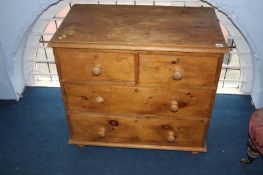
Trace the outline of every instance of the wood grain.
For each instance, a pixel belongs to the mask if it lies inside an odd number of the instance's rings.
[[[95,116],[83,114],[70,114],[70,120],[72,128],[71,138],[72,142],[91,142],[114,143],[142,145],[168,146],[197,147],[204,147],[204,142],[203,137],[204,129],[207,123],[207,120],[196,120],[194,124],[192,120],[182,119],[174,119],[162,117],[158,117],[150,118],[147,117],[143,118],[127,117],[105,116]],[[174,134],[175,140],[172,142],[168,141],[167,138],[172,130]],[[101,138],[99,134],[102,128],[105,128],[105,136]]]
[[[207,147],[206,145],[202,146],[177,146],[171,145],[173,146],[160,145],[144,144],[140,144],[122,143],[115,143],[105,142],[97,141],[99,142],[89,141],[81,141],[69,139],[69,144],[73,144],[81,147],[86,146],[101,146],[106,147],[104,146],[111,147],[115,147],[120,148],[118,147],[125,148],[132,148],[151,149],[165,150],[178,151],[188,151],[203,152],[207,152]]]
[[[123,54],[117,53],[94,52],[87,50],[69,49],[57,48],[57,59],[59,60],[61,76],[61,80],[65,80],[70,81],[70,80],[79,81],[109,81],[116,82],[121,81],[123,82],[134,83],[135,72],[134,67],[135,67],[134,62],[134,54],[121,53]],[[92,73],[92,69],[97,66],[101,68],[101,73],[97,76]]]
[[[224,53],[228,51],[213,8],[169,7],[151,6],[74,5],[59,28],[49,44],[53,48],[60,81],[62,94],[65,106],[70,134],[70,144],[155,149],[178,150],[184,151],[203,152],[207,151],[205,143],[211,114],[213,107]],[[219,48],[217,44],[222,44]]]
[[[90,5],[74,5],[69,13],[50,42],[51,47],[69,47],[111,49],[138,50],[167,50],[177,49],[177,51],[184,51],[186,48],[188,52],[202,50],[213,52],[222,53],[226,52],[226,45],[213,8],[176,7],[160,6],[147,6],[107,5]],[[222,44],[222,47],[216,47],[217,43]]]
[[[174,85],[195,86],[201,86],[216,87],[217,84],[215,83],[217,67],[218,63],[219,55],[216,54],[214,55],[198,56],[194,56],[190,54],[170,55],[140,54],[140,84],[166,84],[170,86]],[[174,80],[172,76],[175,71],[178,71],[182,73],[182,78],[179,80]]]
[[[97,113],[104,113],[121,114],[130,115],[134,114],[141,115],[160,115],[180,117],[190,117],[194,118],[203,117],[210,117],[210,102],[213,90],[201,90],[186,88],[178,88],[168,87],[164,88],[152,87],[140,87],[116,86],[90,85],[70,85],[68,84],[64,86],[70,111],[77,111]],[[179,108],[177,112],[172,112],[170,108],[174,100],[177,100]],[[103,102],[98,102],[96,98],[103,98]]]

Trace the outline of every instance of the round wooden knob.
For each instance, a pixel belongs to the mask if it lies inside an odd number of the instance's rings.
[[[170,142],[174,142],[175,140],[174,132],[172,131],[168,131],[167,141]]]
[[[99,129],[97,133],[97,136],[101,138],[104,138],[106,135],[106,129],[103,127]]]
[[[102,71],[101,66],[97,65],[94,67],[93,67],[91,71],[94,76],[99,76],[100,75]]]
[[[177,70],[173,72],[172,77],[174,80],[178,80],[182,79],[183,75],[181,71]]]
[[[104,98],[100,96],[98,97],[96,97],[96,102],[99,103],[103,103],[104,102]]]
[[[179,109],[178,102],[174,100],[171,102],[170,109],[170,111],[173,112],[177,112]]]
[[[173,136],[168,136],[167,139],[168,142],[174,142],[175,141],[175,137]]]

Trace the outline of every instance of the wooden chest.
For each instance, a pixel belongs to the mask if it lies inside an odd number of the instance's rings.
[[[212,110],[224,53],[228,51],[213,8],[199,8],[148,6],[103,5],[74,5],[49,44],[53,48],[69,125],[71,144],[158,149],[193,151],[201,152],[206,151],[205,140]]]

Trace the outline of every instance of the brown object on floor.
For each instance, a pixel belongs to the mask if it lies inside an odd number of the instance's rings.
[[[70,133],[70,143],[78,145],[89,145],[140,148],[176,150],[199,152],[206,151],[205,139],[207,132],[224,55],[228,51],[213,8],[197,8],[154,6],[99,5],[74,5],[49,44],[53,48],[69,125]]]
[[[259,109],[255,111],[251,116],[249,124],[249,138],[247,144],[247,158],[244,158],[240,160],[240,163],[243,164],[249,164],[253,162],[256,159],[261,156],[262,158],[263,154],[263,109]]]

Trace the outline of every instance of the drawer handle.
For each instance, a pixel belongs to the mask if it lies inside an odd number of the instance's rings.
[[[172,77],[174,80],[179,80],[183,78],[183,75],[181,71],[177,70],[173,72]]]
[[[178,102],[175,100],[174,99],[171,103],[170,107],[170,111],[173,112],[177,112],[179,109]]]
[[[175,140],[174,132],[170,130],[171,131],[168,131],[167,141],[170,142],[174,142]]]
[[[99,76],[101,74],[102,70],[102,69],[100,65],[94,65],[96,66],[92,68],[91,73],[95,76]]]
[[[96,102],[99,103],[103,103],[104,102],[104,98],[100,96],[96,97]]]
[[[105,127],[102,127],[101,129],[100,127],[97,133],[97,136],[101,138],[104,138],[106,135],[106,131]]]

